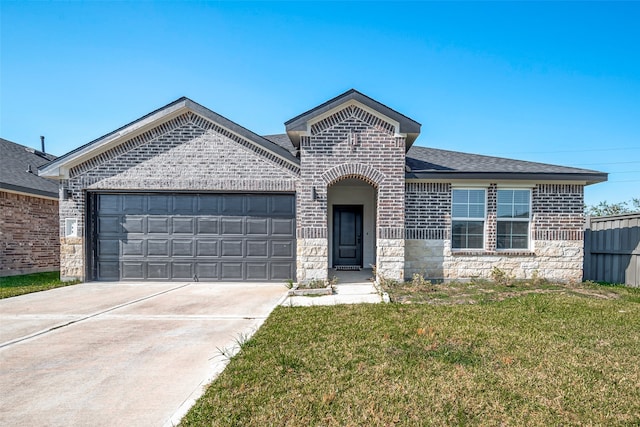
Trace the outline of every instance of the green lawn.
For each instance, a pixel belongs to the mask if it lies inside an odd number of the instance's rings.
[[[242,345],[241,351],[185,417],[181,425],[248,426],[378,426],[465,425],[511,425],[515,426],[584,425],[640,425],[640,291],[634,288],[586,286],[524,286],[505,289],[501,298],[461,300],[455,296],[446,304],[441,296],[436,304],[390,304],[318,307],[278,307],[252,339]],[[503,291],[486,289],[489,294]]]
[[[64,282],[60,281],[60,276],[59,272],[47,272],[45,273],[38,273],[18,276],[4,277],[0,277],[0,299],[35,292],[71,285],[79,283],[77,281],[73,282]]]

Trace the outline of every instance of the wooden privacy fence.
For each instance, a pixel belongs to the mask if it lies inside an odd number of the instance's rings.
[[[623,283],[630,286],[640,287],[640,213],[602,217],[588,217],[585,224],[583,276],[585,280],[614,283]]]

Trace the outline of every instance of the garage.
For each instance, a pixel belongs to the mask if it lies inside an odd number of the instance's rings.
[[[295,199],[293,194],[260,194],[164,193],[91,193],[89,199],[91,247],[91,276],[96,280],[186,280],[219,281],[283,281],[295,277]]]

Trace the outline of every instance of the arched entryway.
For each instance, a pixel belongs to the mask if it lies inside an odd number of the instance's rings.
[[[329,264],[330,271],[343,270],[371,269],[376,261],[376,233],[377,189],[364,180],[357,177],[350,177],[333,182],[327,189],[327,205]]]

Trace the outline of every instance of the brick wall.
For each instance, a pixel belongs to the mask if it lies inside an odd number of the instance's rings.
[[[496,249],[496,210],[497,184],[493,183],[487,186],[487,214],[485,228],[485,249],[481,251],[451,251],[451,184],[438,183],[407,182],[406,187],[406,243],[405,274],[409,277],[417,273],[433,279],[462,280],[474,277],[490,277],[492,268],[497,267],[520,278],[531,277],[534,273],[551,280],[568,281],[580,281],[582,276],[583,242],[583,186],[562,184],[537,184],[532,189],[530,250],[514,251],[500,251]]]
[[[356,106],[351,104],[318,122],[311,125],[310,135],[301,137],[301,176],[297,198],[297,220],[298,248],[308,248],[298,254],[298,280],[303,281],[315,278],[326,278],[329,261],[327,255],[321,260],[311,263],[304,253],[328,253],[327,188],[343,179],[356,178],[366,181],[377,190],[377,212],[376,219],[377,251],[376,260],[378,272],[392,278],[402,278],[404,271],[404,189],[405,139],[394,135],[394,126]],[[315,188],[316,199],[313,198]]]
[[[57,229],[58,221],[58,201],[0,191],[0,276],[5,276],[58,270],[60,257],[59,252],[59,242]]]
[[[295,192],[299,171],[298,167],[194,114],[190,112],[177,117],[71,169],[70,178],[62,183],[72,191],[72,197],[60,203],[60,231],[64,236],[64,218],[78,218],[78,237],[63,238],[61,250],[61,277],[68,279],[78,278],[84,280],[85,271],[84,212],[86,207],[85,190],[160,190],[183,191]]]

